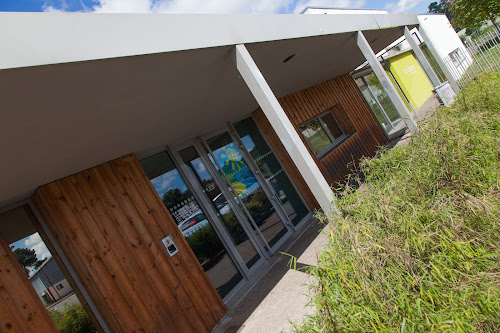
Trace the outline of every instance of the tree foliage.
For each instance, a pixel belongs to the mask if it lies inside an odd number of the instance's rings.
[[[86,312],[81,304],[77,303],[65,306],[64,311],[53,310],[49,310],[49,313],[61,333],[93,333],[97,332]]]
[[[37,264],[37,259],[36,255],[35,250],[31,250],[26,248],[17,248],[14,250],[14,254],[16,258],[23,268],[28,276],[28,272],[27,268],[33,267],[33,266]]]
[[[450,0],[441,0],[438,2],[432,2],[428,7],[429,13],[433,14],[444,13],[447,17],[450,22],[453,22],[454,15],[453,14],[450,7]],[[461,30],[459,26],[454,26],[454,29],[457,31]]]
[[[187,192],[183,192],[178,188],[173,188],[169,190],[163,195],[163,201],[167,207],[171,207],[178,206],[176,205],[182,206],[184,201],[189,198],[189,196]]]
[[[485,21],[491,21],[494,25],[496,30],[500,35],[500,30],[496,21],[500,15],[500,1],[496,0],[454,0],[450,2],[450,8],[454,15],[453,20],[454,24],[468,28],[478,28],[482,26]]]

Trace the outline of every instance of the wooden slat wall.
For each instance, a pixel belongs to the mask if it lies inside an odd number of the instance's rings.
[[[112,332],[210,332],[227,312],[227,309],[154,189],[135,156],[129,155],[41,187],[34,195],[34,201],[48,225]],[[172,235],[179,249],[178,253],[171,258],[167,255],[160,240],[168,234]]]
[[[0,332],[18,332],[35,333],[58,332],[56,327],[48,312],[10,249],[8,244],[0,233]]]
[[[329,183],[335,185],[339,182],[343,182],[352,169],[348,164],[352,162],[357,162],[363,156],[371,157],[375,154],[378,148],[387,142],[387,137],[354,81],[348,74],[324,82],[309,88],[281,98],[278,101],[300,134],[299,125],[329,109],[334,109],[334,113],[345,114],[350,120],[355,128],[352,128],[353,135],[334,150],[320,160],[309,150],[323,174]],[[305,198],[312,197],[311,193],[262,111],[258,109],[254,114],[254,118],[270,142],[279,157],[284,163],[287,170]],[[307,204],[311,207],[317,204],[309,198]],[[304,142],[309,149],[307,142],[303,139]]]

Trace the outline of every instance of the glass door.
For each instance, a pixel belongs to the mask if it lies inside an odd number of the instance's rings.
[[[374,73],[371,73],[357,78],[355,81],[362,93],[365,99],[381,124],[388,136],[399,130],[402,129],[404,124],[401,117],[389,98],[386,92],[378,80]]]
[[[277,158],[271,150],[252,118],[247,118],[233,125],[228,123],[225,129],[202,139],[191,140],[172,146],[167,146],[166,150],[145,158],[140,161],[153,186],[169,211],[205,271],[222,298],[226,301],[247,281],[293,232],[296,225],[308,218],[311,214]]]
[[[208,154],[211,163],[211,167],[223,181],[229,196],[240,210],[241,223],[248,225],[253,238],[272,254],[293,231],[292,224],[274,196],[273,191],[262,176],[258,168],[253,165],[253,160],[249,161],[245,157],[246,151],[244,146],[236,144],[229,132],[225,132],[200,141]]]
[[[250,235],[252,230],[245,223],[241,223],[241,214],[235,204],[230,200],[231,196],[221,190],[223,182],[216,178],[218,177],[210,172],[207,166],[209,161],[201,157],[199,151],[193,145],[184,149],[178,151],[179,156],[187,167],[190,179],[195,179],[201,190],[207,198],[206,203],[209,209],[214,211],[226,234],[232,249],[237,252],[242,259],[245,267],[249,270],[258,263],[261,258],[263,258],[262,249],[256,241]]]
[[[234,126],[230,124],[231,132],[235,131],[234,137],[236,137],[237,142],[240,147],[242,152],[246,152],[246,156],[253,162],[260,172],[265,182],[269,185],[272,190],[271,198],[276,200],[286,215],[286,217],[295,226],[307,219],[310,213],[309,210],[281,164],[279,159],[271,149],[252,118],[246,118],[234,124]]]
[[[197,190],[191,191],[188,181],[181,169],[176,167],[170,155],[165,151],[141,160],[142,165],[153,186],[169,211],[192,250],[219,294],[224,300],[244,278],[240,270],[241,258],[234,255],[230,245],[225,242],[227,237],[217,226],[216,220],[203,202],[203,198]],[[251,252],[247,256],[253,258]],[[207,183],[207,187],[212,186]],[[246,270],[241,270],[244,274]]]

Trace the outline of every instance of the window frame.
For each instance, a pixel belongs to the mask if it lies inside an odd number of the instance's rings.
[[[333,113],[332,109],[329,109],[316,116],[298,125],[300,133],[305,140],[309,146],[313,154],[319,159],[321,159],[327,155],[333,150],[339,146],[343,141],[351,135],[347,134],[342,127]],[[303,133],[301,127],[317,119],[322,131],[329,139],[332,143],[327,147],[320,152],[316,153],[311,143],[308,139]],[[326,123],[320,118],[330,113],[342,133],[338,138],[334,139],[329,128],[325,130]]]

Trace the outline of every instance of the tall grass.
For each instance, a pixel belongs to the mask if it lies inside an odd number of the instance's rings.
[[[337,203],[342,216],[332,223],[329,242],[320,255],[317,266],[307,269],[315,278],[311,301],[316,308],[316,315],[307,318],[303,324],[293,327],[298,332],[499,332],[500,325],[500,74],[481,75],[464,89],[452,108],[441,108],[421,126],[421,132],[412,136],[410,144],[382,152],[379,158],[363,161],[360,167],[366,178],[362,191],[346,188]]]

